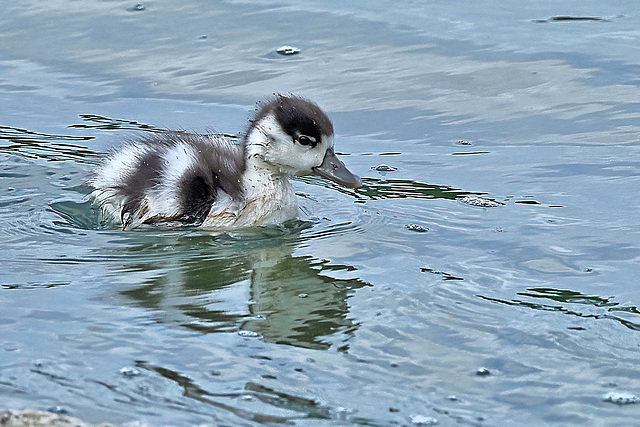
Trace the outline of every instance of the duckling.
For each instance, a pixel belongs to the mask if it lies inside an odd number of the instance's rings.
[[[314,103],[298,97],[278,95],[259,109],[239,142],[214,134],[205,135],[170,131],[148,135],[127,141],[107,158],[89,183],[93,187],[92,196],[108,221],[122,225],[123,229],[131,229],[146,224],[172,222],[204,227],[222,229],[277,224],[295,218],[298,213],[295,194],[289,178],[295,176],[318,175],[352,189],[361,186],[361,179],[350,172],[335,154],[333,125],[325,113]]]

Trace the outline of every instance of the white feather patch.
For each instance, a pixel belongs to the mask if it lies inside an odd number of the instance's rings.
[[[168,149],[162,156],[163,166],[163,179],[160,184],[150,189],[147,195],[148,205],[148,210],[158,215],[169,217],[178,215],[180,211],[181,203],[179,191],[181,179],[189,169],[193,167],[197,160],[198,153],[194,147],[186,144],[180,143]]]
[[[140,160],[154,148],[138,144],[129,144],[124,146],[118,151],[111,155],[99,170],[97,174],[89,183],[96,188],[105,188],[117,186],[122,182],[124,178],[132,173],[139,164]]]

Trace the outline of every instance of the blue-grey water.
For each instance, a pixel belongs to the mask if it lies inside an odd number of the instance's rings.
[[[46,410],[71,415],[92,423],[164,425],[516,425],[635,425],[640,417],[640,196],[640,5],[634,1],[358,1],[144,1],[15,1],[0,2],[0,408]],[[194,229],[151,229],[125,232],[102,226],[89,201],[87,182],[105,152],[133,133],[169,128],[236,133],[244,128],[256,102],[274,93],[294,93],[318,102],[335,122],[338,150],[351,170],[365,178],[362,190],[346,190],[317,179],[296,180],[301,220],[281,227],[245,230],[221,235]],[[298,55],[284,56],[275,52],[285,44],[301,49]]]

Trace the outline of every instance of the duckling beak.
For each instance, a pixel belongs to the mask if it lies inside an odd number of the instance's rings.
[[[314,174],[328,179],[349,188],[357,188],[362,185],[361,178],[351,173],[344,164],[336,155],[332,147],[326,153],[323,162],[320,166],[312,168]]]

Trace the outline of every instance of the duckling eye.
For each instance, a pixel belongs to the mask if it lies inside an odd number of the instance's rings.
[[[304,135],[300,135],[297,139],[297,140],[301,145],[314,147],[316,146],[317,142],[316,138],[310,136]]]

